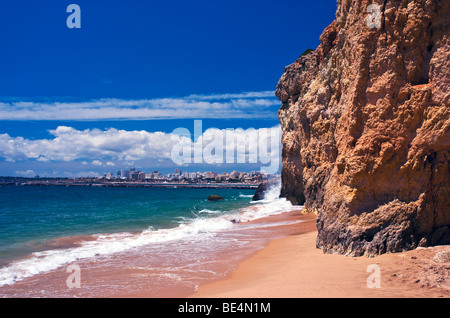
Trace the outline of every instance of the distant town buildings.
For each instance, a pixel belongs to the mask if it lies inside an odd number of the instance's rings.
[[[157,171],[148,172],[140,171],[132,168],[125,170],[122,169],[115,172],[109,172],[100,177],[78,177],[74,178],[60,177],[52,177],[44,178],[37,176],[33,178],[17,177],[0,177],[0,185],[37,185],[44,186],[48,185],[59,186],[105,186],[160,187],[180,186],[187,187],[227,187],[250,188],[255,188],[263,181],[273,178],[278,178],[279,175],[266,174],[258,171],[246,172],[233,171],[230,173],[224,172],[220,174],[212,171],[200,172],[196,172],[182,171],[178,168],[172,173],[164,175]]]
[[[240,172],[235,170],[230,173],[224,172],[220,174],[212,171],[200,172],[193,172],[183,171],[178,168],[172,173],[164,175],[157,171],[153,171],[149,173],[137,170],[134,167],[127,170],[118,170],[115,174],[111,172],[104,174],[101,179],[121,181],[160,182],[193,182],[197,183],[206,182],[238,182],[253,183],[260,182],[268,178],[270,176],[257,171],[247,172]]]

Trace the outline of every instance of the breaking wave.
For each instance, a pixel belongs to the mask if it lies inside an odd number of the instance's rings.
[[[98,234],[85,237],[82,241],[77,240],[76,245],[57,249],[51,249],[34,253],[24,259],[15,261],[0,269],[0,286],[10,285],[16,282],[35,275],[53,270],[76,261],[123,252],[151,244],[158,244],[180,240],[187,241],[191,240],[206,239],[220,232],[233,229],[240,223],[244,223],[270,216],[299,209],[283,198],[279,198],[281,183],[277,183],[266,191],[264,199],[260,201],[252,202],[248,206],[233,213],[225,213],[221,211],[202,209],[194,219],[183,219],[177,227],[157,230],[151,227],[139,233],[130,233]],[[64,242],[71,242],[70,237],[58,239]]]

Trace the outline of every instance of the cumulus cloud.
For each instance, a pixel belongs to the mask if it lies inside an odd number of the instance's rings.
[[[36,174],[33,170],[29,169],[30,170],[22,171],[15,171],[16,175],[26,177],[32,177],[36,176]]]
[[[50,132],[54,138],[33,140],[20,137],[12,137],[7,134],[0,134],[0,157],[9,162],[32,160],[44,162],[69,162],[79,160],[83,165],[106,166],[114,166],[114,161],[118,160],[126,162],[131,162],[146,159],[169,159],[178,164],[183,165],[193,163],[221,164],[226,163],[256,163],[269,164],[278,169],[278,163],[280,144],[280,127],[253,129],[218,129],[210,128],[200,134],[196,139],[192,137],[196,134],[185,128],[178,128],[171,133],[140,131],[129,131],[112,128],[105,130],[93,129],[79,130],[66,126],[60,126]]]
[[[170,150],[173,144],[170,135],[161,132],[131,131],[120,130],[113,128],[106,130],[93,129],[77,130],[71,127],[64,126],[60,126],[49,132],[55,137],[52,139],[46,139],[32,140],[21,137],[11,137],[7,134],[0,134],[0,156],[10,162],[27,159],[35,159],[41,161],[73,161],[79,159],[91,159],[91,164],[98,165],[102,165],[99,159],[136,160],[146,158],[168,158],[170,154]]]
[[[236,94],[192,95],[179,98],[165,98],[130,100],[110,98],[79,102],[64,102],[58,101],[52,102],[22,101],[0,102],[0,120],[99,120],[142,119],[167,119],[190,118],[250,118],[255,119],[262,118],[266,119],[276,117],[276,110],[279,106],[279,102],[274,95],[274,91],[263,91],[261,92],[248,92]]]

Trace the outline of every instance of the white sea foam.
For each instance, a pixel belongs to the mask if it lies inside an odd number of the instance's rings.
[[[222,212],[217,210],[202,209],[202,210],[197,213],[201,214],[203,213],[210,214],[219,214]]]
[[[243,223],[273,215],[291,211],[299,207],[294,207],[285,198],[279,198],[280,183],[267,190],[264,200],[258,201],[234,214],[227,214],[214,217],[199,217],[185,222],[174,228],[156,230],[151,227],[139,234],[123,233],[93,235],[94,240],[85,241],[81,246],[65,249],[43,251],[34,253],[28,258],[16,261],[5,267],[0,269],[0,286],[9,285],[29,277],[56,269],[65,265],[81,260],[119,253],[151,244],[163,243],[178,240],[207,239],[222,231],[230,230],[236,227],[235,223]],[[220,211],[203,209],[199,214],[219,214]]]
[[[262,200],[256,201],[252,201],[252,205],[248,207],[243,209],[243,213],[239,214],[237,221],[241,222],[245,222],[283,213],[288,212],[294,211],[299,209],[299,207],[293,206],[290,201],[289,201],[284,198],[280,198],[281,185],[281,181],[277,181],[279,182],[273,183],[271,187],[267,189]]]
[[[33,253],[29,258],[17,261],[4,268],[0,269],[0,286],[7,285],[31,276],[56,269],[66,264],[85,259],[122,252],[150,244],[167,242],[177,240],[187,240],[191,238],[197,238],[201,235],[207,237],[219,231],[230,228],[234,225],[229,221],[223,218],[217,218],[213,219],[198,219],[186,224],[182,224],[175,228],[167,229],[154,230],[150,228],[139,234],[124,233],[96,235],[97,239],[92,241],[88,241],[78,247],[58,250],[51,250]]]

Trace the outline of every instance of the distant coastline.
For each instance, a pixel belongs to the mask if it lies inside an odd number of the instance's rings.
[[[206,188],[217,189],[221,188],[246,189],[257,189],[261,182],[256,182],[248,183],[244,182],[198,183],[170,182],[154,182],[120,181],[100,180],[97,178],[82,178],[78,179],[68,178],[34,178],[12,177],[0,177],[0,186],[70,186],[77,187],[75,186],[92,187],[142,187],[165,188]]]

